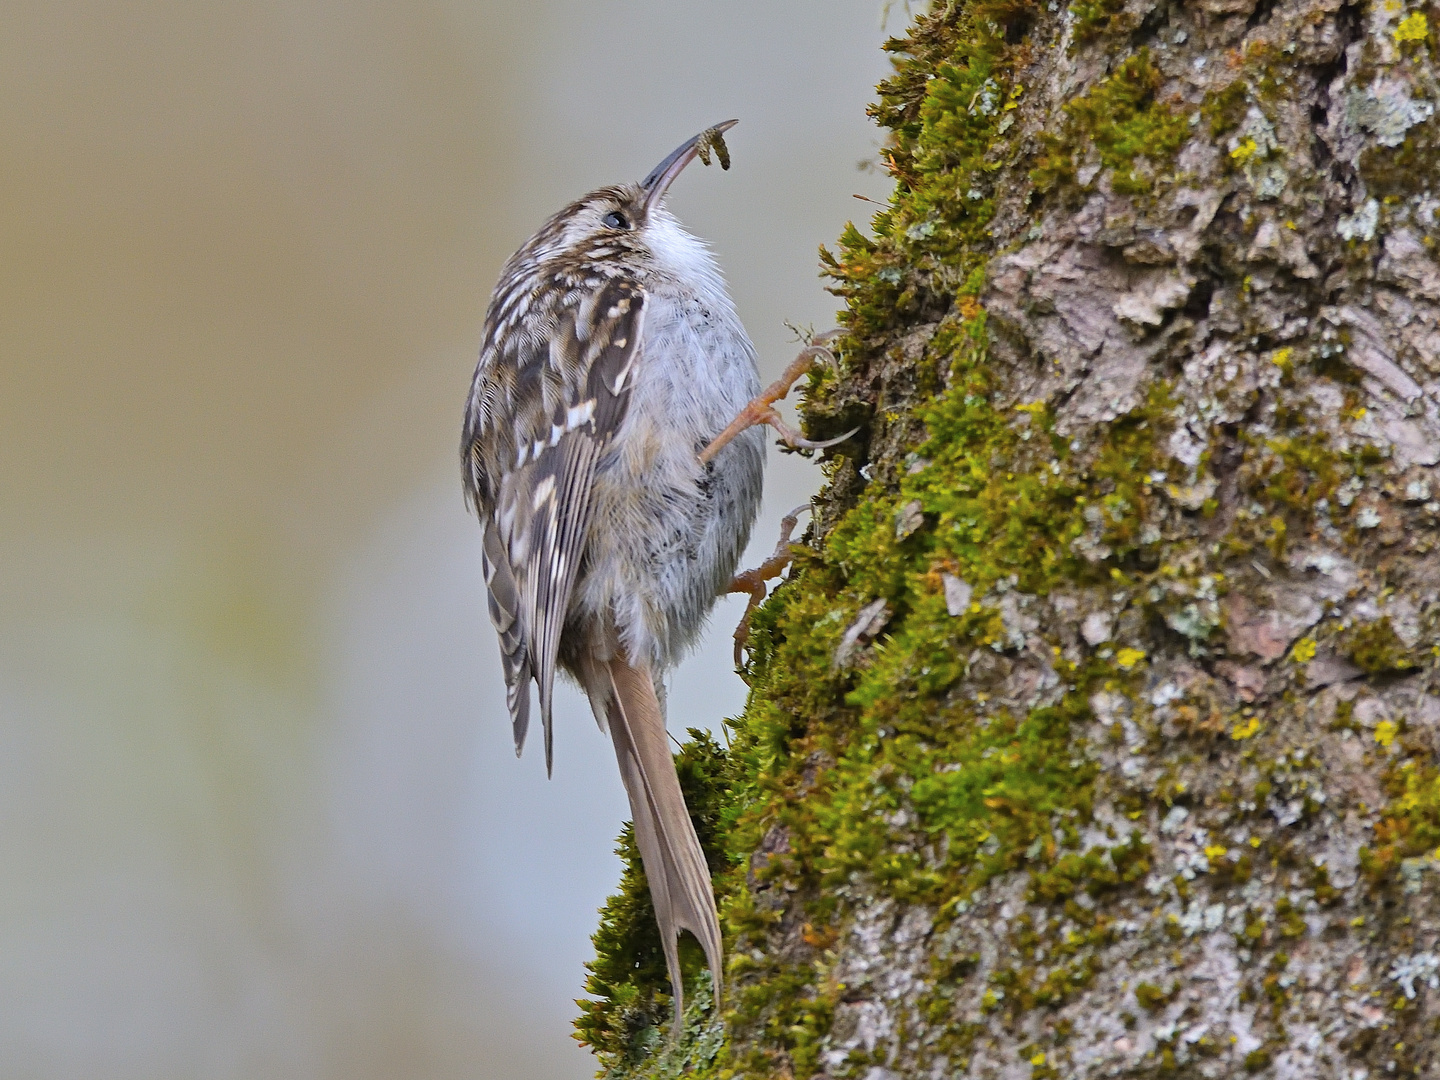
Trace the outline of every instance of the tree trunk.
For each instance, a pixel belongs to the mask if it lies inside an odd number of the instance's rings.
[[[671,1048],[658,1033],[664,987],[635,869],[605,914],[582,1032],[615,1076],[858,1077],[1433,1076],[1440,1072],[1440,469],[1440,222],[1435,11],[1384,0],[1362,8],[1331,0],[1076,1],[970,0],[916,19],[873,114],[893,135],[886,155],[898,185],[870,240],[851,228],[826,266],[846,304],[839,364],[812,377],[805,417],[812,437],[863,430],[828,455],[828,485],[790,576],[756,617],[747,675],[753,691],[728,755],[701,739],[684,756],[688,791],[717,870],[730,966],[726,1016],[712,1019],[698,989],[684,1041]]]

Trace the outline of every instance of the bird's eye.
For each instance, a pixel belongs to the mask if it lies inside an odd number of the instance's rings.
[[[631,227],[628,219],[621,213],[617,211],[612,211],[603,216],[602,223],[608,228],[620,230],[627,230]]]

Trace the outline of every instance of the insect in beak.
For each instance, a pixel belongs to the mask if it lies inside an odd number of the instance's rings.
[[[640,185],[646,194],[645,209],[649,211],[660,204],[673,181],[695,157],[699,156],[704,164],[709,165],[711,150],[715,153],[723,169],[729,169],[729,153],[723,139],[723,133],[739,122],[733,119],[713,126],[684,142],[649,173]]]

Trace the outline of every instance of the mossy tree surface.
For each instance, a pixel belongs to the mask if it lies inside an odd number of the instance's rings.
[[[699,964],[685,1033],[668,1044],[663,980],[639,871],[605,911],[582,1030],[609,1075],[752,1077],[1428,1076],[1440,1071],[1440,571],[1440,151],[1439,8],[1395,0],[1359,7],[1336,0],[1089,0],[1066,6],[1017,0],[938,3],[890,47],[897,67],[874,108],[897,189],[868,236],[850,228],[824,264],[845,304],[839,367],[813,376],[804,413],[811,436],[863,429],[826,457],[828,484],[789,577],[757,615],[746,674],[752,692],[729,749],[692,741],[685,778],[715,870],[730,965],[724,1016],[710,1016]]]

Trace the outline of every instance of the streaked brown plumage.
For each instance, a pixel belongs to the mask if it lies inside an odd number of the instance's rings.
[[[704,462],[699,455],[760,390],[753,351],[712,258],[662,206],[668,185],[697,153],[717,143],[726,123],[680,146],[642,183],[599,189],[552,217],[506,264],[487,313],[482,349],[468,404],[462,450],[467,494],[484,527],[483,548],[491,616],[498,632],[517,753],[529,728],[529,681],[537,682],[548,771],[553,757],[552,692],[557,667],[584,687],[600,726],[610,731],[629,799],[674,993],[677,1022],[683,1003],[676,935],[688,928],[704,947],[719,1002],[722,945],[708,868],[684,803],[671,756],[656,682],[696,638],[717,596],[727,588],[759,507],[764,443],[758,428],[741,432]]]

